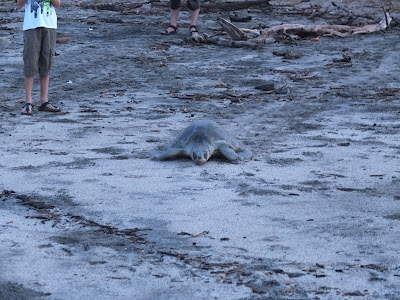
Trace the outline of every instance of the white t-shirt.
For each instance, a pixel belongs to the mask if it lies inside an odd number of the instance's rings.
[[[25,5],[25,13],[23,25],[23,31],[36,28],[41,27],[57,29],[57,17],[55,9],[52,4],[50,0],[27,0],[27,3]]]

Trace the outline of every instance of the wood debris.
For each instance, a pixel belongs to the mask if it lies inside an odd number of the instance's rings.
[[[393,19],[388,12],[384,11],[384,18],[378,23],[361,26],[341,25],[328,25],[330,24],[319,25],[285,24],[274,26],[262,30],[256,29],[239,28],[230,22],[222,18],[218,18],[218,23],[229,36],[231,40],[230,41],[212,36],[204,36],[207,42],[224,46],[237,47],[255,47],[258,45],[283,39],[293,43],[295,43],[294,39],[302,39],[307,38],[317,42],[321,36],[326,37],[348,37],[360,34],[365,34],[383,31],[389,28],[393,20]]]

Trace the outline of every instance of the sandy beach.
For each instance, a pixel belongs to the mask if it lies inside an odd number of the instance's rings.
[[[253,49],[227,47],[191,41],[188,34],[189,14],[185,8],[180,14],[178,34],[167,36],[159,35],[169,24],[169,10],[166,2],[64,1],[58,11],[58,37],[69,37],[67,42],[57,43],[55,61],[50,80],[49,100],[62,107],[62,113],[38,112],[39,85],[36,79],[34,89],[34,116],[21,116],[20,111],[24,102],[22,9],[17,9],[14,2],[5,0],[0,11],[0,171],[0,299],[343,299],[400,299],[400,25],[393,26],[386,31],[343,38],[333,37],[269,43]],[[270,1],[270,8],[253,6],[239,11],[252,17],[250,21],[236,26],[251,29],[287,23],[316,24],[333,23],[356,15],[360,24],[377,23],[383,18],[382,5],[399,21],[400,6],[394,1],[343,1],[336,2],[346,10],[316,1]],[[185,157],[168,161],[155,161],[150,159],[194,120],[213,119],[254,152],[253,159],[234,163],[215,156],[200,167]],[[200,32],[210,34],[222,33],[216,18],[228,18],[231,12],[209,9],[202,12],[198,21]],[[289,51],[301,54],[297,59],[288,59],[275,53]],[[255,87],[266,85],[272,87],[266,91]],[[351,61],[341,61],[344,53]]]

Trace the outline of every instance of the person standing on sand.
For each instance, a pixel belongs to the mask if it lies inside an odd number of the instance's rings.
[[[59,8],[61,4],[61,0],[17,0],[17,6],[22,8],[25,4],[25,12],[23,25],[24,41],[23,57],[24,63],[25,89],[25,103],[21,111],[23,115],[33,115],[33,104],[32,93],[34,78],[35,74],[39,73],[40,91],[40,102],[39,111],[58,112],[62,110],[48,102],[49,74],[52,64],[55,51],[55,47],[57,23],[57,18],[55,8]]]
[[[187,0],[187,6],[190,11],[191,19],[191,24],[189,28],[189,32],[191,37],[195,37],[199,34],[197,28],[197,20],[199,16],[200,8],[200,0]],[[167,29],[164,31],[160,33],[166,35],[167,35],[176,33],[178,28],[177,25],[178,18],[180,10],[181,2],[180,0],[170,0],[171,18],[171,23]]]

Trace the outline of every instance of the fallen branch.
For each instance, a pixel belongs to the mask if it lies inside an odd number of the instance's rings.
[[[286,24],[275,26],[260,32],[260,37],[264,38],[273,36],[282,32],[290,35],[294,35],[300,38],[309,37],[326,36],[330,36],[347,37],[359,34],[363,34],[372,33],[384,30],[388,28],[392,20],[391,16],[387,13],[385,13],[385,17],[378,23],[369,25],[362,26],[336,25],[329,25],[309,26],[297,24]]]
[[[232,40],[237,41],[243,41],[248,39],[245,33],[240,29],[228,21],[222,18],[218,18],[217,21],[224,31],[228,33]]]
[[[237,27],[228,21],[222,18],[218,18],[218,22],[224,30],[237,45],[239,41],[246,41],[246,47],[253,43],[255,44],[266,43],[268,39],[275,38],[283,35],[298,38],[304,38],[324,36],[329,37],[335,36],[340,37],[347,37],[359,34],[364,34],[377,32],[385,30],[389,27],[393,19],[386,11],[385,16],[379,23],[362,26],[336,25],[323,25],[311,26],[299,24],[285,24],[274,26],[264,30],[254,30]]]

